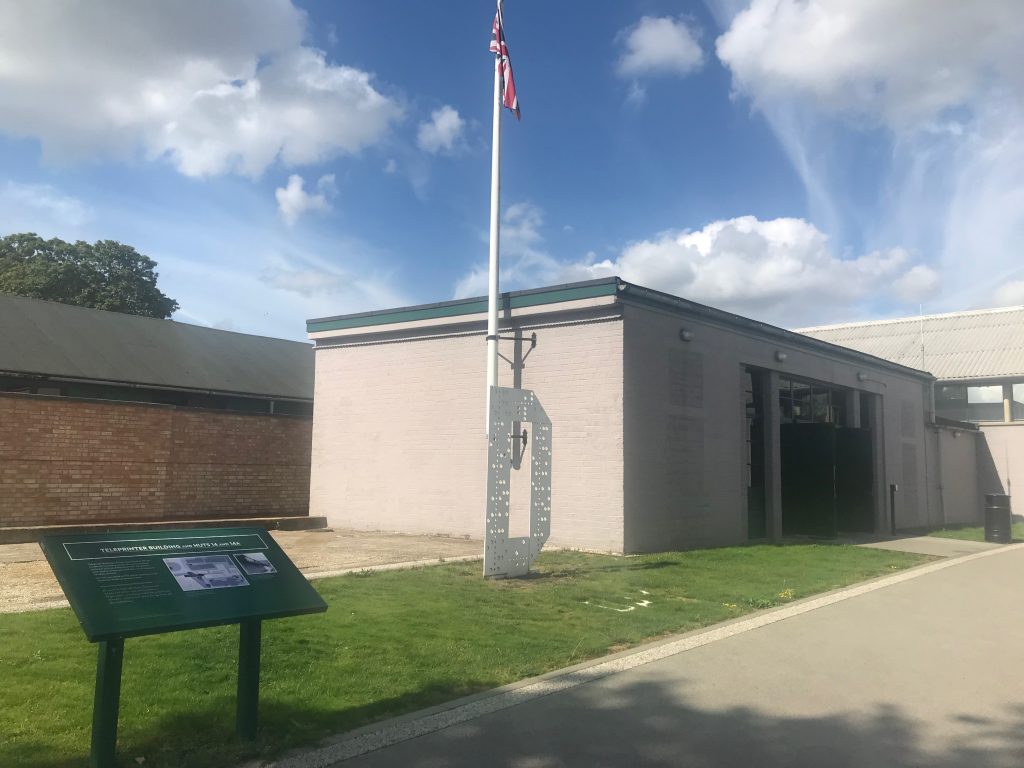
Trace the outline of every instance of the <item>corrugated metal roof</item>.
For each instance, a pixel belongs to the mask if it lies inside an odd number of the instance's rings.
[[[940,380],[965,380],[1024,376],[1024,306],[1012,307],[797,329],[799,333],[930,372]]]
[[[314,360],[311,344],[218,330],[177,322],[91,309],[14,296],[0,294],[0,371],[45,375],[51,377],[119,382],[225,393],[235,393],[312,400]]]

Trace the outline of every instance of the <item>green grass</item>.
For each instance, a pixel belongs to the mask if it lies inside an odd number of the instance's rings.
[[[259,741],[251,746],[233,737],[238,627],[223,627],[126,640],[118,755],[126,767],[142,756],[145,768],[173,766],[231,766],[245,759],[268,756],[340,731],[552,670],[670,633],[688,630],[921,563],[920,556],[847,546],[797,545],[742,547],[626,558],[568,553],[542,554],[528,579],[483,581],[479,563],[446,565],[414,571],[361,574],[313,582],[330,606],[327,614],[265,622]],[[96,647],[88,644],[69,609],[0,616],[0,766],[63,768],[83,765],[89,746]]]
[[[977,526],[975,527],[963,527],[942,529],[930,532],[928,535],[936,537],[974,541],[984,541],[984,526]],[[1024,523],[1020,522],[1013,522],[1011,528],[1012,538],[1014,542],[1024,541]]]

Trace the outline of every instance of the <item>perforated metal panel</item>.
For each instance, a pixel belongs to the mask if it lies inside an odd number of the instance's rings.
[[[540,551],[550,534],[551,492],[551,421],[532,391],[492,386],[488,462],[487,499],[484,575],[488,577],[510,577],[528,574],[532,560]],[[512,429],[515,422],[532,423],[530,457],[531,471],[530,536],[509,538],[510,490],[512,463]]]

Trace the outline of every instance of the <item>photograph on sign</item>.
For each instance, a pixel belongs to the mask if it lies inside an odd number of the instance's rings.
[[[248,586],[247,581],[228,555],[213,555],[172,558],[163,558],[164,562],[183,591],[190,591]]]
[[[260,552],[250,552],[235,555],[235,558],[244,573],[251,576],[254,575],[273,574],[277,571],[266,555]]]

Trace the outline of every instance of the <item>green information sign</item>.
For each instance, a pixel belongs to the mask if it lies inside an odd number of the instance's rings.
[[[43,550],[90,642],[134,636],[326,611],[325,603],[266,530],[250,527],[46,536],[40,541]]]
[[[236,623],[240,624],[236,728],[243,738],[256,738],[262,620],[326,611],[326,604],[265,529],[253,527],[242,527],[47,536],[39,542],[89,641],[99,643],[90,761],[92,768],[114,767],[124,641],[128,637]]]

